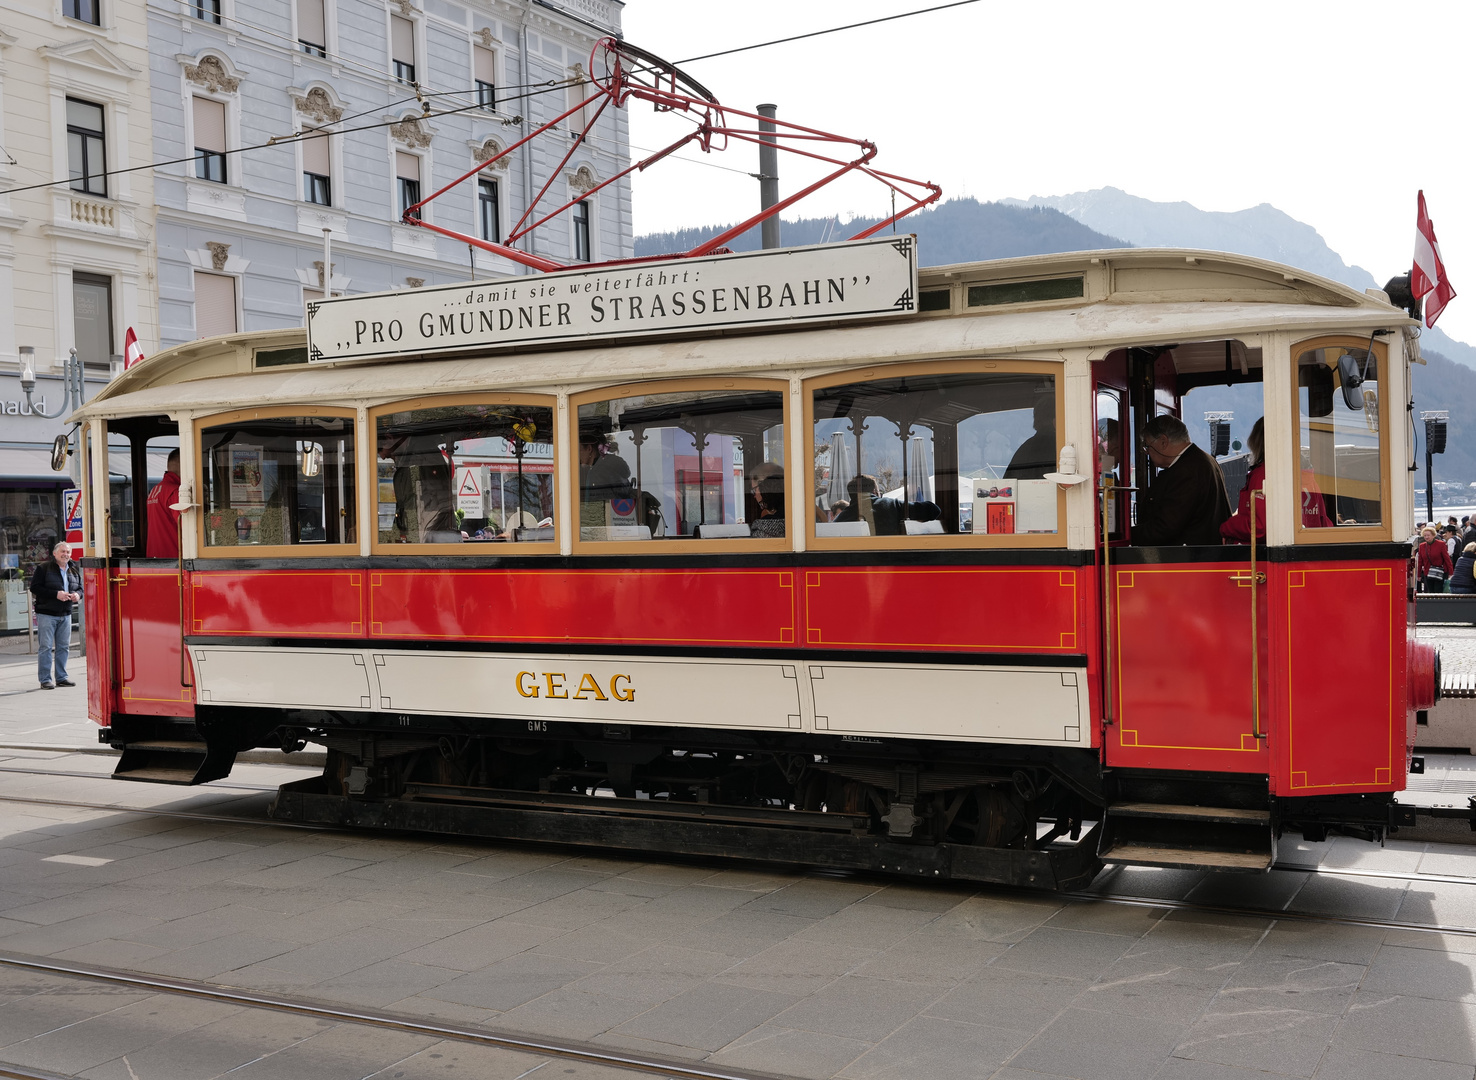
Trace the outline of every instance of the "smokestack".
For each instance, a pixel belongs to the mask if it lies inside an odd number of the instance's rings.
[[[777,148],[761,144],[759,151],[759,161],[761,208],[767,209],[779,201],[778,182]],[[771,249],[780,247],[780,218],[776,215],[761,222],[762,248]],[[759,104],[755,110],[763,118],[759,122],[759,132],[770,133],[777,131],[773,119],[776,113],[776,106],[772,104]]]

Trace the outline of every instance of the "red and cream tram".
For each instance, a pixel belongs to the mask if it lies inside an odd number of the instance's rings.
[[[1282,831],[1377,838],[1410,819],[1399,805],[1417,714],[1435,697],[1435,654],[1413,643],[1410,626],[1410,363],[1419,361],[1413,319],[1386,299],[1264,261],[1212,252],[1118,250],[918,269],[909,237],[525,278],[325,302],[310,310],[310,328],[212,338],[162,352],[124,373],[81,410],[87,471],[85,569],[90,715],[121,754],[119,778],[195,784],[227,776],[239,751],[325,745],[324,775],[283,787],[273,809],[282,818],[754,858],[1054,887],[1080,885],[1107,862],[1263,871]],[[1230,387],[1264,419],[1263,535],[1253,546],[1134,546],[1134,501],[1155,482],[1138,433],[1155,414],[1192,414],[1200,390]],[[149,463],[177,444],[182,464],[179,558],[147,558]]]

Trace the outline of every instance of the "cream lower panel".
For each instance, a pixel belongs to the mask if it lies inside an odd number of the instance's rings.
[[[816,729],[833,733],[900,736],[1055,745],[1090,745],[1090,718],[1084,669],[1060,669],[834,663],[804,665],[812,691]]]
[[[364,710],[372,710],[375,693],[371,673],[361,652],[324,649],[264,648],[189,645],[194,668],[198,702],[205,704],[280,706]]]
[[[754,729],[799,729],[802,725],[797,664],[756,660],[697,660],[452,652],[373,652],[368,653],[377,672],[380,710],[406,713],[487,716],[546,721],[569,720]]]

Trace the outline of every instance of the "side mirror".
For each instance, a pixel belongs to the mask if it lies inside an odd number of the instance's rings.
[[[1308,415],[1312,418],[1327,417],[1333,413],[1333,378],[1331,369],[1320,364],[1300,368],[1300,383],[1308,390]]]
[[[51,466],[54,471],[61,472],[66,470],[69,451],[68,437],[64,434],[56,436],[53,444],[51,454]]]
[[[1359,389],[1365,380],[1363,362],[1350,353],[1345,352],[1339,357],[1338,364],[1339,379],[1345,404],[1348,409],[1361,411],[1364,406],[1363,394]]]

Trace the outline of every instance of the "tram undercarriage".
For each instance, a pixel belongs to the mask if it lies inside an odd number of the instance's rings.
[[[279,820],[558,843],[701,857],[736,858],[1061,890],[1085,886],[1106,862],[1261,872],[1274,861],[1275,839],[1285,831],[1318,841],[1335,832],[1377,842],[1401,825],[1415,825],[1414,811],[1383,795],[1274,800],[1264,778],[1102,769],[1094,751],[1056,748],[640,726],[200,706],[195,725],[168,718],[120,717],[100,737],[123,751],[119,778],[195,784],[227,775],[236,754],[262,746],[298,751],[311,742],[327,749],[323,774],[282,786],[269,812]]]

